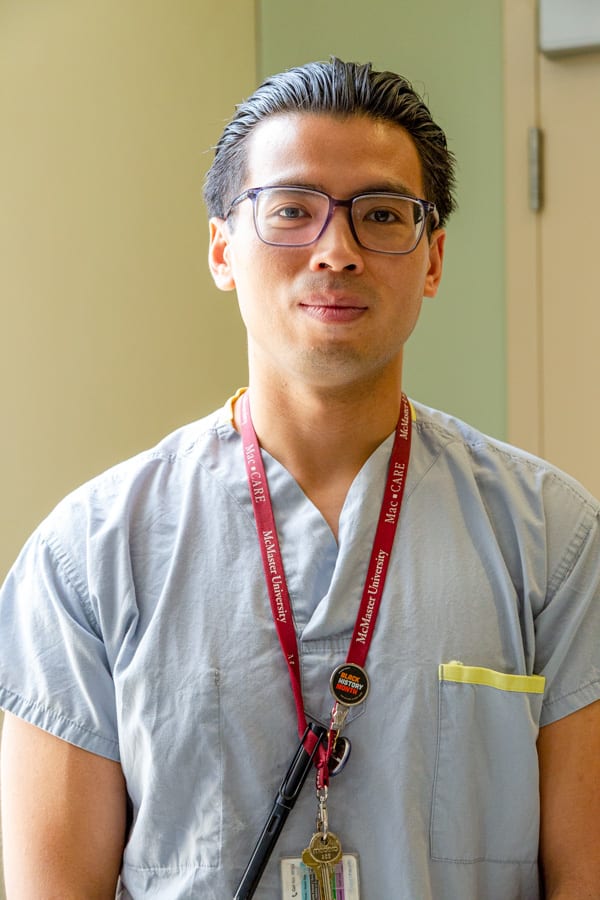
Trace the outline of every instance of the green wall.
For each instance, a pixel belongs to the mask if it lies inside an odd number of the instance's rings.
[[[412,397],[446,410],[501,438],[505,436],[506,401],[505,376],[502,45],[501,0],[420,0],[416,2],[385,0],[320,0],[258,0],[259,75],[263,76],[314,59],[327,59],[331,54],[358,61],[371,60],[376,67],[400,71],[427,97],[432,113],[444,128],[458,160],[458,211],[449,223],[444,280],[437,299],[426,300],[421,321],[407,349],[404,384]]]

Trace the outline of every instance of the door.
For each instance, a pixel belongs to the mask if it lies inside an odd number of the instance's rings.
[[[550,58],[537,51],[535,0],[505,0],[506,177],[509,440],[541,455],[568,471],[600,497],[600,260],[600,165],[600,51]],[[528,129],[534,125],[542,131],[542,207],[538,213],[528,207]]]

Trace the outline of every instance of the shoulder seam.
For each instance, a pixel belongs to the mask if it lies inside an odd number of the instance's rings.
[[[41,544],[46,547],[54,559],[57,567],[61,570],[66,581],[76,595],[90,625],[99,639],[103,640],[100,626],[84,586],[79,581],[67,551],[63,548],[55,534],[50,532],[47,536],[41,535]]]

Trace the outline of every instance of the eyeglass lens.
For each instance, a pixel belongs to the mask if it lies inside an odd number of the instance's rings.
[[[277,187],[264,189],[257,195],[255,205],[255,220],[258,233],[262,240],[272,244],[294,246],[310,244],[318,237],[326,222],[329,214],[329,198],[324,194],[306,189]],[[425,215],[424,210],[418,200],[387,194],[370,193],[354,198],[351,209],[352,221],[357,239],[365,248],[386,252],[408,252],[414,248],[423,231]]]

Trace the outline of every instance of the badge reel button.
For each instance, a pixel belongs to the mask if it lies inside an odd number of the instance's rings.
[[[330,690],[336,702],[335,706],[332,726],[336,731],[340,731],[351,707],[360,705],[366,698],[369,691],[369,681],[366,671],[359,665],[346,663],[335,668],[330,679]],[[329,773],[331,777],[340,773],[347,763],[351,750],[351,743],[348,738],[338,735],[329,763]]]

